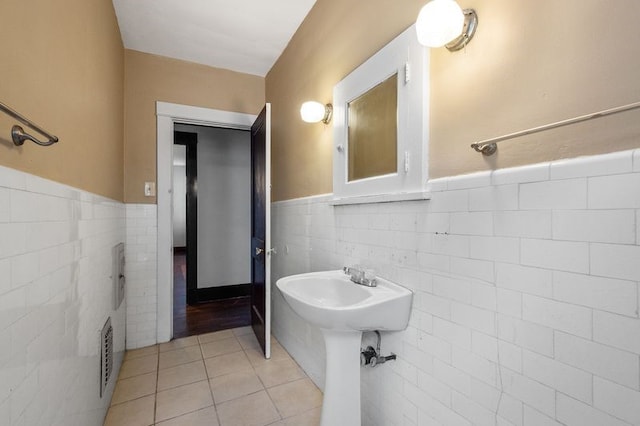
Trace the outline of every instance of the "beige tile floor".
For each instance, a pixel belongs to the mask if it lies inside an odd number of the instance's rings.
[[[319,425],[322,394],[278,342],[272,339],[272,358],[266,361],[249,326],[179,339],[171,342],[126,352],[104,426],[242,426],[246,425],[301,426]]]

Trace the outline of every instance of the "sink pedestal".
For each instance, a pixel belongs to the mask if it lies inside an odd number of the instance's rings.
[[[321,329],[324,337],[326,352],[325,384],[321,420],[321,426],[361,426],[360,386],[360,356],[362,331],[340,331]]]
[[[397,331],[406,329],[409,320],[413,293],[406,288],[380,277],[376,278],[377,286],[369,287],[355,284],[340,270],[315,272],[284,277],[277,280],[276,285],[291,308],[301,317],[321,330],[325,340],[326,354],[325,388],[321,419],[321,426],[361,426],[360,381],[360,349],[362,332],[371,330],[390,331]]]

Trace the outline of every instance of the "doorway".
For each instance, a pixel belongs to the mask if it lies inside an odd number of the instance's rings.
[[[232,112],[157,101],[156,106],[157,156],[157,259],[156,276],[157,280],[156,339],[157,343],[168,342],[173,336],[173,280],[172,191],[172,152],[175,124],[196,124],[215,127],[250,130],[258,115]],[[270,258],[272,251],[270,247],[270,134],[271,130],[270,117],[270,104],[266,104],[262,113],[266,112],[265,139],[266,156],[265,154],[266,179],[264,187],[266,204],[265,218],[266,222],[265,251],[265,300],[270,301]],[[266,303],[264,330],[265,340],[269,343],[270,329],[270,303]],[[269,348],[268,343],[265,348],[265,357],[269,358]]]
[[[250,325],[250,307],[251,258],[250,254],[251,222],[251,146],[250,131],[244,130],[182,124],[175,124],[173,155],[173,322],[173,338],[182,337]]]

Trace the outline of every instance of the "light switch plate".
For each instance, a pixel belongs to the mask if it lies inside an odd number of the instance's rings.
[[[145,196],[150,197],[152,197],[156,195],[156,193],[155,182],[145,182],[144,191]]]

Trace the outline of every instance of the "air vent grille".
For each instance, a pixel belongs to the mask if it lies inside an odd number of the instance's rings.
[[[113,328],[109,317],[105,323],[101,332],[101,336],[100,340],[101,346],[101,351],[100,388],[100,396],[102,398],[109,383],[109,382],[113,369]]]

